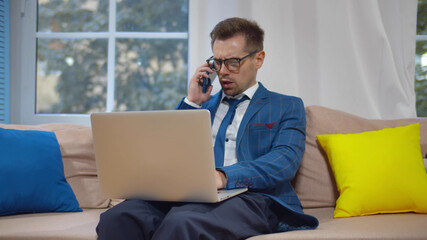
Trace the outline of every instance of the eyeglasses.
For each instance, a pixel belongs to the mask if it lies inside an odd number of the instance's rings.
[[[241,58],[229,58],[222,60],[213,58],[213,56],[206,60],[206,61],[210,67],[211,66],[215,71],[220,71],[222,64],[223,63],[230,72],[239,72],[241,62],[245,59],[249,57],[258,52],[257,50]]]

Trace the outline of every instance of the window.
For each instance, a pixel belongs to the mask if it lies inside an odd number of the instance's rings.
[[[188,5],[186,0],[173,1],[143,0],[121,0],[116,1],[86,0],[75,1],[65,0],[39,0],[37,20],[37,80],[36,113],[47,113],[79,114],[97,111],[119,111],[161,109],[171,109],[186,92],[187,78],[187,57]]]
[[[35,82],[33,112],[36,117],[56,117],[51,120],[32,121],[36,123],[53,121],[64,122],[58,118],[88,117],[91,112],[129,111],[173,108],[187,91],[188,60],[188,0],[39,0],[36,7],[26,0],[24,8],[36,8],[35,18],[36,28],[34,40],[36,60],[33,75]]]
[[[418,117],[427,117],[427,0],[419,0],[418,4],[417,27],[416,59],[415,81],[416,103],[417,113]]]

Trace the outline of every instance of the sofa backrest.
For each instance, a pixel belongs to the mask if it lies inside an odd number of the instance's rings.
[[[334,207],[338,195],[333,174],[329,166],[327,158],[315,136],[320,134],[353,133],[383,129],[384,128],[402,126],[420,122],[421,128],[420,144],[423,156],[427,154],[427,118],[421,119],[377,120],[365,119],[340,111],[318,106],[307,106],[306,111],[307,125],[306,148],[301,165],[293,182],[296,191],[304,208],[323,207]],[[52,123],[40,125],[10,125],[0,124],[1,128],[28,130],[52,131],[56,134],[61,150],[66,178],[74,192],[81,208],[104,208],[110,206],[111,200],[103,198],[101,194],[97,175],[91,127],[70,124]]]
[[[340,111],[318,106],[308,106],[306,109],[307,129],[306,142],[306,149],[299,169],[293,183],[296,192],[299,197],[304,208],[323,207],[334,207],[338,194],[333,174],[328,162],[327,157],[316,138],[316,135],[324,134],[351,133],[357,133],[367,131],[379,130],[384,128],[388,128],[407,125],[420,122],[420,143],[423,156],[427,154],[427,118],[397,119],[399,120],[375,120],[362,118],[357,116]]]

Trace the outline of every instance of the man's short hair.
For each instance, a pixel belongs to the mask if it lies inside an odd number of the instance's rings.
[[[246,40],[246,44],[245,49],[249,52],[255,51],[255,50],[259,51],[263,50],[264,32],[255,21],[252,21],[242,18],[235,17],[226,19],[218,23],[214,28],[210,34],[211,40],[211,47],[213,47],[215,40],[226,40],[237,35],[243,35]]]

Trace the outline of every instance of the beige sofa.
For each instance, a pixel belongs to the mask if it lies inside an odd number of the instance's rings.
[[[427,239],[427,214],[406,213],[373,215],[369,216],[333,219],[334,204],[338,196],[334,179],[325,154],[316,139],[316,135],[332,133],[352,133],[406,125],[417,122],[421,122],[421,133],[420,140],[423,157],[427,152],[427,119],[375,120],[364,119],[347,113],[316,106],[306,107],[307,121],[306,151],[301,166],[294,181],[295,189],[303,205],[305,212],[318,218],[320,223],[318,228],[314,230],[295,231],[251,237],[250,240],[275,239]],[[96,239],[95,228],[98,222],[100,214],[116,203],[117,201],[103,198],[100,192],[96,169],[91,132],[89,127],[67,124],[47,124],[36,126],[8,125],[0,125],[3,128],[30,129],[52,131],[56,133],[61,149],[66,177],[74,192],[83,212],[69,213],[42,213],[17,215],[0,217],[0,239]]]

